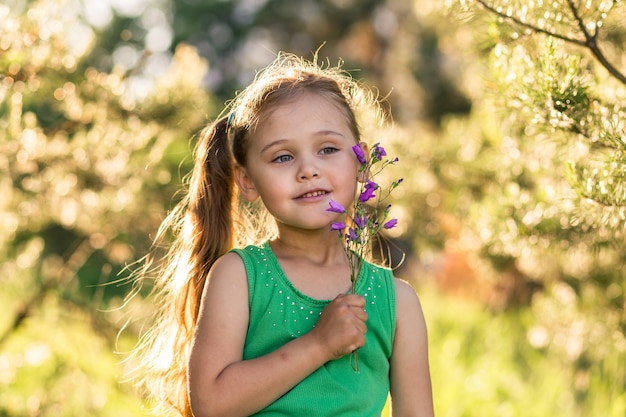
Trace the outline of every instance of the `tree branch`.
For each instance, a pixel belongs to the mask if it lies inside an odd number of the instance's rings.
[[[558,33],[547,30],[523,21],[516,17],[507,15],[499,11],[484,0],[476,0],[482,7],[505,20],[515,23],[517,25],[530,30],[534,32],[544,34],[548,36],[563,40],[563,41],[585,47],[586,45],[585,41],[565,36]]]
[[[598,29],[596,28],[593,34],[588,31],[572,0],[568,0],[568,4],[571,11],[578,24],[579,28],[583,34],[586,40],[584,44],[598,60],[607,70],[612,75],[619,80],[622,84],[626,84],[626,76],[623,74],[609,62],[600,49],[597,43]]]
[[[539,33],[562,40],[569,43],[589,49],[592,54],[609,73],[623,84],[626,84],[626,76],[619,71],[615,66],[610,63],[600,48],[597,42],[597,38],[598,34],[597,29],[592,35],[587,29],[572,0],[568,0],[569,7],[584,37],[584,41],[579,39],[573,38],[541,28],[523,21],[516,17],[507,15],[499,11],[484,0],[476,0],[483,8],[503,19],[534,32]]]

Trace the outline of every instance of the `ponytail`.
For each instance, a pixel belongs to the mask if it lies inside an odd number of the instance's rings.
[[[233,247],[233,223],[235,203],[234,165],[228,139],[228,121],[223,117],[205,128],[199,135],[199,140],[194,152],[194,168],[188,183],[188,192],[162,223],[155,240],[155,246],[164,242],[169,246],[165,257],[157,261],[157,268],[152,267],[153,257],[146,257],[145,267],[138,273],[139,279],[156,271],[156,279],[152,295],[158,304],[152,328],[141,336],[140,342],[127,359],[133,366],[129,372],[129,378],[135,380],[138,386],[144,389],[149,401],[154,403],[156,413],[170,413],[175,410],[180,416],[192,417],[187,390],[187,364],[202,296],[208,273],[213,263]],[[170,244],[166,237],[173,233],[173,240]]]
[[[235,196],[233,159],[228,139],[228,118],[223,118],[204,129],[200,136],[200,141],[196,147],[194,169],[191,176],[183,223],[182,237],[188,248],[189,263],[191,275],[187,294],[191,316],[191,329],[195,326],[202,292],[207,274],[215,261],[233,247],[233,215]],[[182,305],[176,311],[183,311]]]

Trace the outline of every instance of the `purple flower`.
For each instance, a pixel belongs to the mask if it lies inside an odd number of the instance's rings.
[[[354,217],[354,222],[356,226],[360,229],[364,229],[366,227],[367,223],[367,218],[365,214],[359,214],[357,213]]]
[[[390,229],[396,226],[399,220],[395,219],[395,218],[390,220],[385,223],[384,223],[383,227],[386,229]]]
[[[337,231],[341,231],[342,230],[346,227],[345,223],[341,222],[333,222],[331,225],[331,230]]]
[[[359,194],[347,209],[339,203],[333,200],[328,201],[330,206],[326,211],[345,215],[340,217],[345,222],[331,222],[331,230],[336,231],[347,256],[351,271],[352,293],[356,293],[360,262],[368,253],[371,240],[383,229],[395,228],[399,220],[395,219],[388,220],[390,211],[391,205],[382,206],[383,202],[391,192],[395,188],[404,180],[400,178],[392,182],[388,189],[380,186],[373,180],[387,165],[391,165],[398,161],[398,158],[391,159],[384,148],[379,143],[375,143],[369,152],[367,147],[357,144],[351,147],[360,165],[356,177]],[[359,372],[358,350],[350,356],[354,371]],[[375,204],[368,203],[367,208],[365,203],[376,197]]]
[[[331,199],[329,203],[330,207],[326,209],[326,211],[338,213],[345,213],[346,211],[346,209],[339,203]]]
[[[366,162],[365,154],[362,148],[361,148],[360,144],[358,144],[351,147],[356,156],[360,164],[364,165],[367,161]]]
[[[400,185],[403,181],[403,178],[399,178],[398,180],[392,182],[391,186],[390,184],[390,189],[394,189]]]
[[[353,241],[357,242],[359,241],[359,237],[357,233],[353,228],[349,228],[348,232],[346,235],[346,239],[349,241]]]
[[[375,197],[374,191],[376,190],[371,188],[367,188],[360,194],[359,199],[359,201],[362,202],[366,202]]]
[[[373,155],[376,160],[381,161],[383,156],[386,156],[387,154],[384,148],[377,143],[377,144],[374,145],[373,151]]]
[[[375,197],[374,191],[378,188],[378,186],[374,181],[368,180],[368,181],[365,185],[363,190],[359,197],[359,201],[362,202],[366,202]]]

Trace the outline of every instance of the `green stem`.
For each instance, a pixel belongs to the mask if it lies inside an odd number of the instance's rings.
[[[352,288],[351,293],[356,294],[357,281],[360,274],[361,264],[361,260],[357,258],[358,267],[351,261],[351,280]],[[355,373],[360,373],[360,366],[359,362],[358,349],[355,349],[350,355],[350,361],[352,368]]]

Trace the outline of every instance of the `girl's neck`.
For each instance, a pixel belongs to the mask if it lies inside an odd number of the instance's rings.
[[[281,235],[269,243],[285,275],[292,285],[302,293],[315,299],[328,300],[335,298],[339,294],[349,292],[351,287],[351,270],[347,256],[337,233],[329,233],[327,238],[315,237],[306,237],[300,234],[294,236],[289,234]]]
[[[344,248],[336,232],[313,235],[308,235],[285,233],[279,233],[278,237],[270,242],[273,251],[278,258],[288,259],[301,258],[307,259],[319,265],[344,264],[347,260]]]

